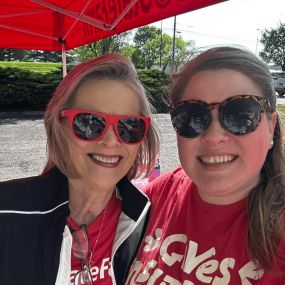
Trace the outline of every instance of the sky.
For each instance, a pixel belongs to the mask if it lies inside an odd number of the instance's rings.
[[[276,28],[280,22],[285,23],[285,0],[230,0],[228,1],[176,16],[176,32],[185,40],[194,40],[197,48],[211,45],[234,44],[243,46],[251,50],[252,52],[257,53],[262,49],[262,45],[259,41],[262,30]],[[162,24],[162,31],[173,36],[174,17],[153,24],[160,29]]]

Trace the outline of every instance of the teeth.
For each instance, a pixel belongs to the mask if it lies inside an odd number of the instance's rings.
[[[118,162],[120,158],[118,156],[116,157],[110,157],[102,156],[95,154],[94,154],[90,156],[92,157],[92,158],[98,161],[105,163],[109,163],[111,164],[116,163]]]
[[[200,160],[204,163],[211,164],[222,163],[226,163],[231,161],[236,157],[232,155],[221,155],[219,156],[206,156],[200,157]]]

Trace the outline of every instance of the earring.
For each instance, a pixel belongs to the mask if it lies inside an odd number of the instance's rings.
[[[272,148],[274,143],[273,139],[271,139],[269,143],[269,148]]]

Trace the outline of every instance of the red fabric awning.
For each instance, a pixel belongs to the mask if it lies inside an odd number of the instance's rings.
[[[66,50],[81,46],[110,36],[166,18],[194,10],[224,1],[225,0],[5,0],[0,0],[0,48],[36,49],[41,50],[59,51],[62,50],[62,42],[64,42]]]

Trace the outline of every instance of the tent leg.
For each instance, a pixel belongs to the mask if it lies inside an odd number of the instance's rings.
[[[64,42],[62,45],[62,73],[64,78],[67,74],[67,70],[66,59],[66,53],[64,45]]]

